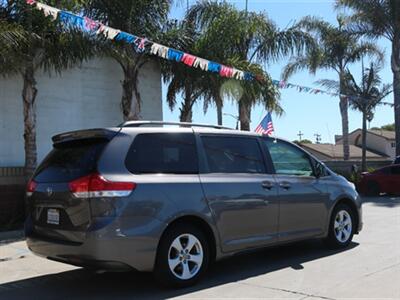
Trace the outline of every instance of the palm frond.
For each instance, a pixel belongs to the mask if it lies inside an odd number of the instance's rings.
[[[322,79],[317,81],[314,83],[322,87],[323,87],[329,91],[340,94],[340,84],[338,81],[329,79]]]

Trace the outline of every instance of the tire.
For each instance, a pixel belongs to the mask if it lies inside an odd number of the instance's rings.
[[[381,191],[380,190],[379,184],[376,182],[372,181],[367,183],[367,196],[379,196]]]
[[[189,224],[180,224],[168,229],[163,236],[159,245],[154,273],[156,280],[161,284],[167,287],[180,288],[187,287],[195,284],[206,273],[210,259],[210,249],[209,243],[204,233],[196,227]],[[192,246],[190,249],[186,249],[190,240]],[[179,250],[183,251],[183,253],[178,251]]]
[[[330,222],[329,229],[328,237],[326,239],[326,243],[329,248],[337,249],[344,248],[348,247],[352,240],[355,230],[355,218],[352,209],[348,205],[344,204],[339,204],[334,208]]]

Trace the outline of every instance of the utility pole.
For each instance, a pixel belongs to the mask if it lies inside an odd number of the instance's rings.
[[[299,142],[301,142],[303,139],[302,138],[304,135],[300,130],[298,134],[299,138]]]
[[[320,143],[322,139],[320,134],[316,134],[314,135],[316,138],[316,143],[319,144],[320,144]]]
[[[187,11],[189,11],[189,0],[187,0]]]
[[[245,9],[247,15],[248,9],[248,0],[246,0],[245,3]]]

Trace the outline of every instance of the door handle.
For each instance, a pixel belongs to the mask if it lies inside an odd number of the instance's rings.
[[[264,189],[271,190],[273,187],[274,189],[274,184],[272,182],[268,181],[264,181],[262,182],[262,186]]]
[[[282,182],[278,185],[283,189],[288,190],[291,188],[291,184],[288,182]]]

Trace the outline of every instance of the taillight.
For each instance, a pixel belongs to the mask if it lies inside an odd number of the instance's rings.
[[[37,183],[33,180],[29,180],[28,185],[27,183],[26,194],[28,197],[32,196],[32,195],[35,191],[37,187]]]
[[[136,183],[126,182],[113,182],[107,180],[98,173],[94,173],[80,178],[73,181],[69,183],[69,188],[75,197],[79,198],[102,197],[124,197],[129,196],[136,187]]]

